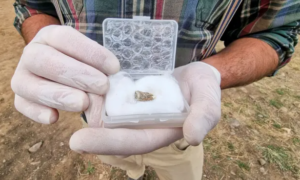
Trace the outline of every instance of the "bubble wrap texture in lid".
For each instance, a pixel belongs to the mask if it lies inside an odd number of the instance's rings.
[[[178,26],[176,21],[170,20],[150,20],[128,19],[107,18],[103,23],[103,38],[104,46],[115,54],[119,60],[121,65],[121,70],[133,74],[160,74],[164,72],[173,71],[175,64],[175,60]]]

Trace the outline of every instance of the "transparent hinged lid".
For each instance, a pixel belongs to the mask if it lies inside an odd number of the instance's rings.
[[[174,69],[175,65],[175,61],[177,38],[178,25],[176,21],[170,20],[150,20],[150,18],[140,17],[135,17],[132,19],[108,18],[103,22],[103,38],[104,46],[116,55],[120,62],[121,66],[121,70],[133,75],[150,74],[154,75],[156,74],[171,73]]]

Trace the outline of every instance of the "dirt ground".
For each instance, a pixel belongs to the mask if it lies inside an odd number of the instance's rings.
[[[284,180],[300,179],[299,165],[300,161],[300,53],[300,46],[297,46],[292,62],[279,72],[276,77],[267,78],[247,86],[223,91],[222,104],[222,120],[204,141],[205,153],[204,179],[261,179]],[[6,180],[11,179],[17,180],[26,179],[48,180],[75,179],[81,180],[86,179],[126,179],[125,173],[121,170],[104,165],[93,155],[80,155],[70,150],[68,146],[69,139],[73,132],[82,127],[79,119],[79,114],[61,112],[59,122],[52,125],[43,125],[32,122],[17,112],[14,108],[13,102],[14,96],[10,86],[10,81],[20,57],[24,44],[22,39],[13,26],[14,11],[12,6],[13,0],[2,0],[0,8],[0,125],[0,179]],[[36,153],[29,153],[28,148],[38,142],[43,142],[42,146]],[[148,168],[146,180],[156,179],[155,174],[152,170]],[[223,48],[220,43],[218,49]]]

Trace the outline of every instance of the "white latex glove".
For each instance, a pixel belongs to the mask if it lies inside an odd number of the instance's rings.
[[[113,74],[119,71],[120,67],[119,62],[115,56],[109,51],[97,43],[88,38],[71,27],[51,25],[41,29],[33,40],[25,47],[20,61],[12,79],[11,85],[15,95],[15,106],[18,111],[35,121],[46,124],[54,123],[58,118],[58,113],[57,109],[68,111],[80,112],[87,109],[89,105],[89,98],[86,92],[102,95],[106,93],[109,87],[107,76],[104,74]]]
[[[190,112],[182,128],[152,129],[107,129],[102,127],[102,123],[100,120],[103,100],[102,96],[91,94],[89,94],[90,100],[90,106],[86,112],[87,121],[90,127],[79,130],[71,137],[70,146],[73,150],[83,153],[82,152],[105,155],[119,155],[124,156],[148,153],[160,148],[168,145],[183,137],[185,138],[190,145],[199,145],[203,140],[206,135],[219,121],[221,114],[221,101],[220,78],[220,74],[214,67],[202,62],[195,62],[182,67],[176,68],[173,75],[178,81],[185,97],[190,105]]]

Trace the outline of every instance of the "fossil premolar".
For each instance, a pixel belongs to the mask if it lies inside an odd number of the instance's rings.
[[[153,94],[146,92],[139,91],[135,91],[135,99],[138,101],[150,101],[155,99],[155,96]]]

